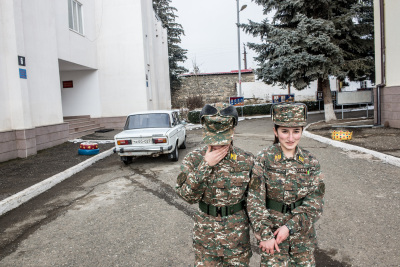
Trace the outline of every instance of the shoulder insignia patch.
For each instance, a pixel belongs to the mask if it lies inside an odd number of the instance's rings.
[[[186,180],[187,178],[187,174],[183,172],[182,172],[178,175],[177,180],[177,184],[180,186],[182,186]]]

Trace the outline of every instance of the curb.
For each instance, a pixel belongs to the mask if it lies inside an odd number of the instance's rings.
[[[90,158],[66,170],[36,184],[1,201],[0,202],[0,216],[13,209],[16,208],[26,202],[42,193],[75,174],[90,166],[90,165],[113,154],[113,148],[108,150]]]
[[[399,158],[368,149],[361,147],[349,144],[334,140],[328,138],[313,134],[305,130],[311,125],[315,123],[313,123],[306,126],[303,132],[303,136],[313,139],[322,143],[325,143],[332,146],[340,148],[343,150],[348,151],[348,150],[361,152],[363,153],[370,154],[375,157],[385,162],[395,166],[400,167],[400,158]]]

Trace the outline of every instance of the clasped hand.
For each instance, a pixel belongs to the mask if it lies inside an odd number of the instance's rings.
[[[280,252],[279,246],[278,245],[288,238],[289,234],[289,229],[285,226],[281,226],[281,227],[277,229],[274,233],[274,238],[270,240],[266,241],[261,241],[259,245],[260,249],[265,252],[270,254],[274,254],[274,251]],[[256,235],[256,238],[260,240],[262,238],[258,235]]]
[[[205,161],[207,162],[209,166],[214,166],[223,159],[226,155],[229,149],[229,146],[231,145],[221,145],[217,146],[208,146],[208,148],[206,153],[204,157]]]

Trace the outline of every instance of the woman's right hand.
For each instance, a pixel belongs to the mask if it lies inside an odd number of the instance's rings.
[[[208,164],[210,166],[214,166],[217,164],[226,156],[229,149],[230,145],[225,145],[213,146],[213,151],[211,148],[212,148],[210,145],[209,145],[205,155],[204,158],[204,159]]]
[[[278,244],[275,239],[274,237],[273,239],[266,241],[261,241],[259,245],[260,249],[265,252],[272,255],[273,254],[274,254],[275,249],[277,252],[281,252],[280,251]]]

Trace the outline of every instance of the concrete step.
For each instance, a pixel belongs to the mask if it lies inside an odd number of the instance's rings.
[[[100,124],[94,124],[96,123],[89,121],[91,122],[89,122],[85,124],[81,124],[77,126],[74,126],[70,125],[69,132],[70,133],[80,132],[85,131],[91,129],[97,129],[95,130],[101,129]]]
[[[63,118],[65,122],[73,120],[86,119],[90,119],[90,115],[82,115],[80,116],[69,116],[63,117]]]
[[[75,132],[70,133],[69,136],[69,140],[74,139],[87,135],[94,133],[97,130],[104,129],[104,127],[93,127],[95,128],[91,128]]]
[[[96,123],[90,120],[83,120],[81,121],[77,121],[69,122],[69,128],[71,129],[80,127],[91,124],[95,124]]]
[[[83,115],[81,116],[70,116],[64,117],[64,122],[68,122],[69,124],[69,139],[73,139],[81,137],[85,135],[91,134],[95,132],[97,130],[104,129],[104,127],[102,127],[94,121],[92,121],[89,115]]]

